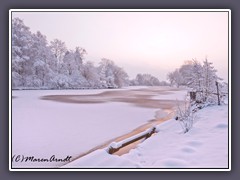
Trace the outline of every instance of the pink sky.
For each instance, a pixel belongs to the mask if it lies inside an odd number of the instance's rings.
[[[157,77],[161,80],[165,80],[167,73],[179,67],[186,60],[190,60],[195,57],[201,62],[207,57],[218,71],[218,75],[227,81],[228,75],[228,12],[13,12],[13,17],[18,17],[24,20],[24,24],[28,25],[33,33],[38,30],[47,36],[48,41],[58,38],[65,42],[69,49],[73,49],[77,46],[85,48],[88,52],[86,59],[97,63],[104,57],[115,61],[116,64],[124,68],[132,79],[138,73],[149,73]]]

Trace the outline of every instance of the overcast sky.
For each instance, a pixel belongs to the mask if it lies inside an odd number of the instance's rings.
[[[29,27],[32,32],[38,31],[47,36],[48,42],[56,38],[64,41],[69,49],[73,49],[77,46],[85,48],[87,52],[85,59],[98,63],[101,58],[107,58],[112,60],[119,66],[123,67],[132,79],[138,73],[149,73],[157,77],[161,80],[165,80],[167,73],[182,65],[185,60],[190,60],[194,58],[201,62],[207,57],[209,61],[213,62],[214,67],[218,70],[218,75],[227,81],[228,75],[228,12],[13,12],[13,17],[18,17],[24,20],[25,25]]]

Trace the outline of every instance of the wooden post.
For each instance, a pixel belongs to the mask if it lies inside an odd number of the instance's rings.
[[[219,99],[220,94],[219,93],[218,82],[216,80],[217,91],[218,103],[219,106],[220,104],[220,97]]]
[[[190,94],[190,98],[192,101],[196,101],[196,92],[191,91]]]

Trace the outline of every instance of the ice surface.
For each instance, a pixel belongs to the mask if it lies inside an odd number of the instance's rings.
[[[47,158],[53,155],[60,158],[63,158],[69,155],[75,158],[89,150],[99,145],[103,144],[112,139],[127,133],[131,131],[137,127],[146,123],[153,118],[155,113],[158,109],[137,107],[126,103],[116,102],[112,102],[97,104],[85,104],[63,103],[38,99],[39,97],[47,95],[65,94],[98,94],[106,90],[36,90],[27,90],[23,91],[13,91],[12,110],[12,155],[16,155],[33,156],[41,158]],[[55,167],[60,166],[64,163],[55,162],[49,163],[13,162],[13,167]]]

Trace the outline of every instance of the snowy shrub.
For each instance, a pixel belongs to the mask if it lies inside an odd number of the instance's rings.
[[[187,133],[193,126],[193,125],[195,118],[194,114],[193,113],[191,105],[189,101],[185,101],[184,105],[181,105],[181,107],[178,103],[177,109],[177,113],[175,114],[177,114],[175,119],[179,122],[183,130],[183,133]]]

